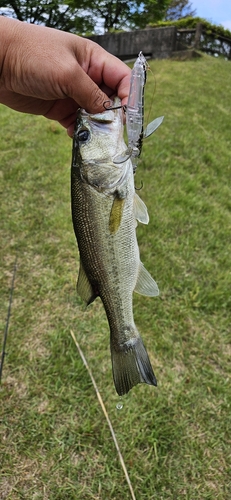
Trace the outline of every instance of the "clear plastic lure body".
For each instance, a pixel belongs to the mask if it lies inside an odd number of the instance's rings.
[[[112,161],[117,164],[125,161],[130,157],[132,161],[134,173],[136,169],[138,160],[141,153],[143,141],[143,138],[147,137],[153,133],[159,126],[162,122],[164,117],[160,117],[151,122],[144,131],[143,127],[144,117],[144,89],[146,81],[146,75],[148,64],[142,52],[140,52],[134,64],[131,74],[131,79],[130,88],[127,106],[125,107],[126,117],[126,125],[128,141],[128,148],[124,153],[116,156]]]
[[[131,156],[136,157],[140,155],[142,147],[143,131],[144,109],[144,89],[146,81],[146,71],[148,66],[145,58],[141,52],[140,52],[132,70],[131,76],[131,80],[130,89],[126,111],[126,125],[128,140],[128,147],[132,152]]]

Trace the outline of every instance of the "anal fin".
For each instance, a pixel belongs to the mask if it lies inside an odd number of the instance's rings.
[[[140,261],[139,267],[139,271],[136,285],[134,291],[142,295],[149,296],[157,296],[159,295],[159,291],[158,286],[155,281],[150,274],[145,268],[143,264]]]

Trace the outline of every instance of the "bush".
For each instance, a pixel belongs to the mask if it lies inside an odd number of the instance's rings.
[[[151,23],[147,26],[150,27],[160,27],[175,26],[179,29],[187,28],[190,29],[194,29],[198,23],[202,23],[204,28],[207,35],[211,35],[211,34],[219,36],[223,36],[229,38],[231,38],[231,32],[227,29],[220,25],[216,25],[211,23],[207,20],[199,17],[186,17],[188,18],[184,18],[174,21],[161,21],[157,23]]]

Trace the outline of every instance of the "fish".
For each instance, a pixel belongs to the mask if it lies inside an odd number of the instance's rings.
[[[121,396],[129,392],[131,388],[140,383],[156,386],[157,382],[147,352],[133,318],[133,291],[148,296],[156,296],[160,293],[157,284],[141,262],[136,233],[137,222],[148,224],[149,218],[146,206],[135,191],[133,166],[130,158],[119,164],[114,163],[113,158],[124,151],[126,146],[123,137],[123,113],[119,98],[115,98],[113,109],[97,114],[90,114],[82,109],[78,110],[73,142],[71,173],[71,197],[72,219],[80,257],[79,275],[77,281],[77,292],[87,306],[99,296],[101,300],[107,316],[110,332],[110,344],[113,378],[116,391]]]

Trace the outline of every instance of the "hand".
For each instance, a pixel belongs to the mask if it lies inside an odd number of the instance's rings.
[[[35,114],[41,114],[48,118],[56,120],[67,129],[69,135],[72,137],[77,109],[81,107],[92,113],[98,113],[104,110],[103,103],[113,95],[119,96],[124,105],[127,100],[130,84],[130,70],[125,64],[93,42],[79,36],[49,28],[20,22],[0,16],[1,43],[0,54],[0,102],[18,111]]]

